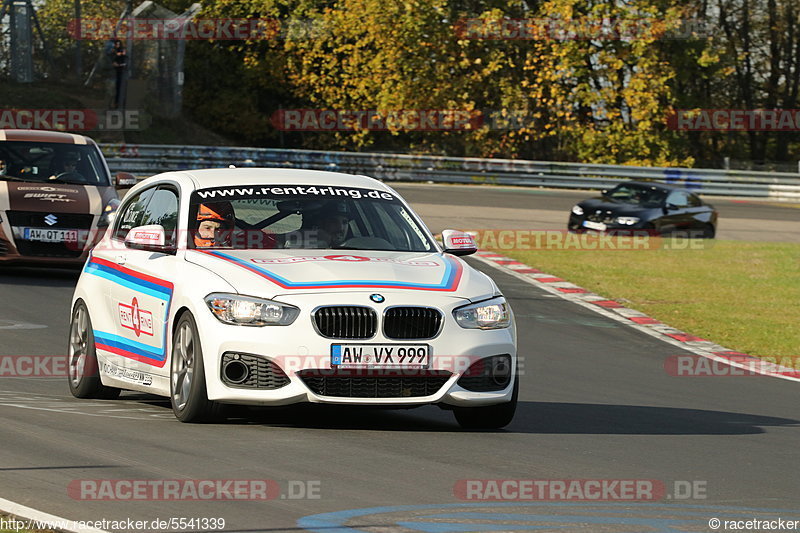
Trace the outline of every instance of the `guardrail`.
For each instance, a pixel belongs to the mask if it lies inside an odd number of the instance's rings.
[[[466,158],[378,153],[365,153],[259,148],[157,145],[100,144],[113,172],[124,171],[141,176],[148,176],[165,171],[227,167],[277,167],[325,170],[367,175],[386,181],[413,181],[447,183],[492,184],[574,189],[600,189],[613,187],[618,182],[633,179],[658,181],[682,185],[700,194],[788,200],[800,200],[800,174],[726,170],[628,166],[499,159]]]

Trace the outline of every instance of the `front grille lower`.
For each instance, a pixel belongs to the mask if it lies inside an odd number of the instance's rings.
[[[9,221],[12,226],[18,226],[57,229],[81,229],[86,230],[91,229],[93,219],[93,215],[89,214],[61,213],[57,212],[37,212],[15,211],[8,211],[8,215]],[[54,215],[57,219],[55,223],[51,225],[47,224],[45,220],[50,214]]]
[[[377,315],[372,308],[358,306],[330,306],[317,309],[313,317],[316,328],[321,335],[328,338],[345,339],[366,339],[374,336],[377,328]]]
[[[442,323],[442,313],[436,309],[424,307],[393,307],[386,310],[384,316],[384,334],[387,338],[396,339],[429,339],[435,337],[438,333]]]
[[[615,217],[610,213],[592,213],[594,214],[587,215],[586,219],[593,222],[597,222],[601,223],[610,224],[614,222]]]
[[[23,256],[42,257],[65,258],[77,258],[81,256],[82,250],[74,243],[48,243],[27,241],[20,239],[16,239],[16,245],[19,253]]]
[[[437,393],[445,384],[452,374],[447,371],[433,371],[421,370],[418,375],[392,375],[388,372],[371,375],[368,371],[354,372],[355,375],[343,375],[331,374],[331,370],[322,370],[309,369],[296,373],[311,391],[320,396],[359,398],[401,398],[430,396]]]
[[[223,354],[220,368],[221,378],[227,386],[237,388],[268,389],[272,390],[280,388],[289,384],[290,380],[281,368],[275,362],[263,357],[257,355],[226,352]],[[226,365],[235,360],[244,363],[249,370],[249,374],[245,380],[235,383],[230,381],[225,374],[225,369]]]
[[[56,229],[66,229],[83,230],[86,234],[91,228],[93,218],[92,214],[77,214],[53,212],[42,212],[8,211],[9,223],[14,227],[26,227]],[[76,242],[51,243],[25,240],[20,238],[15,238],[15,244],[20,255],[36,257],[71,258],[79,258],[82,254],[84,241]],[[54,215],[58,221],[51,225],[47,224],[45,220],[50,214]]]

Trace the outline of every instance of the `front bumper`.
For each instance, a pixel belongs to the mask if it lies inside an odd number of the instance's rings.
[[[279,300],[299,307],[302,313],[291,326],[244,327],[223,324],[203,308],[195,317],[201,334],[208,399],[226,403],[279,406],[303,402],[360,405],[407,406],[431,404],[444,404],[454,406],[482,406],[510,401],[516,372],[516,339],[514,327],[498,330],[469,330],[457,325],[452,315],[452,310],[469,302],[461,298],[441,297],[420,304],[419,296],[399,292],[386,296],[393,306],[427,306],[439,309],[444,317],[442,328],[434,338],[422,340],[398,340],[386,338],[380,325],[372,338],[360,340],[329,339],[320,335],[313,325],[312,311],[319,306],[348,304],[353,301],[366,302],[369,292],[297,295]],[[334,370],[331,365],[331,344],[422,344],[430,346],[430,366],[423,370],[364,370],[360,369]],[[273,389],[253,389],[232,385],[223,378],[223,356],[229,361],[232,353],[257,357],[277,366],[288,379],[288,383]],[[507,385],[500,389],[483,392],[466,389],[457,383],[475,362],[506,354],[510,360],[510,375]],[[349,396],[326,394],[320,391],[342,390],[342,380],[323,388],[320,380],[351,379],[348,390],[370,391],[367,396]],[[369,304],[382,318],[383,304]],[[309,373],[321,376],[315,381],[307,377]],[[431,380],[424,386],[422,380]]]
[[[64,266],[80,266],[85,262],[89,252],[102,238],[106,228],[90,230],[75,230],[82,232],[81,243],[48,243],[29,241],[20,238],[18,228],[3,223],[0,227],[0,264],[17,265]]]
[[[647,226],[647,221],[641,219],[638,223],[631,225],[626,225],[614,223],[613,219],[601,222],[605,228],[602,229],[586,227],[583,223],[589,219],[584,215],[576,215],[571,212],[568,222],[568,230],[576,232],[587,232],[595,231],[613,233],[619,233],[628,234],[635,231],[638,235],[648,231],[645,227]]]

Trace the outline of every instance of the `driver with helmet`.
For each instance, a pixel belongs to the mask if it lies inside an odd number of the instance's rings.
[[[231,246],[231,240],[235,219],[233,206],[228,202],[199,203],[196,219],[197,223],[194,238],[194,243],[196,247],[206,247],[217,246],[226,247]]]

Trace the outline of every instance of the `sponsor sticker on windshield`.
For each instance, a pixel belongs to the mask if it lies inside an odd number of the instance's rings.
[[[280,198],[300,197],[326,199],[345,198],[356,200],[365,199],[393,201],[397,198],[389,192],[363,188],[334,186],[322,186],[275,185],[271,186],[239,187],[218,187],[195,191],[195,203],[212,200],[227,200],[250,199],[255,197]]]
[[[439,263],[432,261],[417,261],[378,257],[368,257],[352,255],[328,255],[324,256],[292,257],[268,259],[252,259],[251,262],[259,264],[291,264],[307,262],[328,261],[357,262],[388,263],[399,264],[413,266],[439,266]]]

